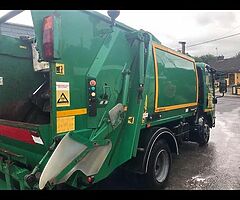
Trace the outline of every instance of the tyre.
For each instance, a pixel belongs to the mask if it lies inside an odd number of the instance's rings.
[[[170,149],[166,140],[161,139],[155,143],[151,152],[149,159],[148,165],[147,172],[144,176],[144,185],[145,185],[150,189],[162,189],[166,185],[171,167],[172,161],[172,157]]]
[[[204,146],[208,143],[210,136],[210,128],[208,124],[207,123],[206,119],[204,117],[200,117],[202,118],[199,118],[199,122],[198,122],[200,126],[198,134],[197,141],[199,144],[199,146]]]

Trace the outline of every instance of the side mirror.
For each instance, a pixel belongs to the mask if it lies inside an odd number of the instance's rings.
[[[217,104],[217,98],[213,98],[213,104]]]
[[[222,93],[226,93],[227,91],[227,81],[225,80],[223,81],[221,81],[219,85],[219,92]]]

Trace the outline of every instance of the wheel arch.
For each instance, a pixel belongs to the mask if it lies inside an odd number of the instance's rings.
[[[178,156],[179,152],[178,149],[178,145],[176,139],[172,133],[173,132],[169,129],[164,127],[165,128],[154,128],[154,132],[148,143],[147,147],[146,145],[146,150],[145,154],[143,158],[143,169],[145,174],[147,171],[149,160],[152,150],[153,147],[155,143],[161,139],[165,139],[168,144],[171,151],[172,152],[177,154]]]
[[[173,153],[179,154],[178,147],[178,145],[175,137],[172,133],[171,130],[165,127],[151,127],[153,128],[143,129],[141,131],[138,146],[138,151],[136,157],[134,157],[122,166],[129,171],[131,171],[140,174],[145,174],[147,171],[148,164],[151,152],[154,145],[159,139],[165,139],[168,144],[171,151]]]
[[[207,120],[207,123],[211,129],[212,128],[215,126],[215,122],[213,117],[212,114],[208,113],[204,113],[203,117]]]

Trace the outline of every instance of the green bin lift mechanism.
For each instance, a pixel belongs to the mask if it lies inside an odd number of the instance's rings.
[[[171,166],[172,153],[178,154],[178,144],[182,141],[193,141],[203,145],[208,143],[210,130],[215,124],[214,108],[217,101],[214,90],[214,70],[205,63],[197,63],[190,57],[163,46],[152,34],[143,30],[138,31],[116,21],[119,11],[108,11],[110,18],[93,11],[53,11],[49,10],[41,11],[31,11],[35,33],[35,38],[24,37],[16,38],[0,35],[0,189],[49,189],[70,187],[83,189],[108,177],[115,169],[120,167],[138,174],[144,181],[145,187],[160,188],[166,184]],[[9,15],[1,20],[1,23],[9,19]]]

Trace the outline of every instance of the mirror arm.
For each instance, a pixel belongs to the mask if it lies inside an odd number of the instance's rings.
[[[225,92],[224,94],[223,92],[221,96],[215,96],[216,100],[218,98],[224,97]]]

